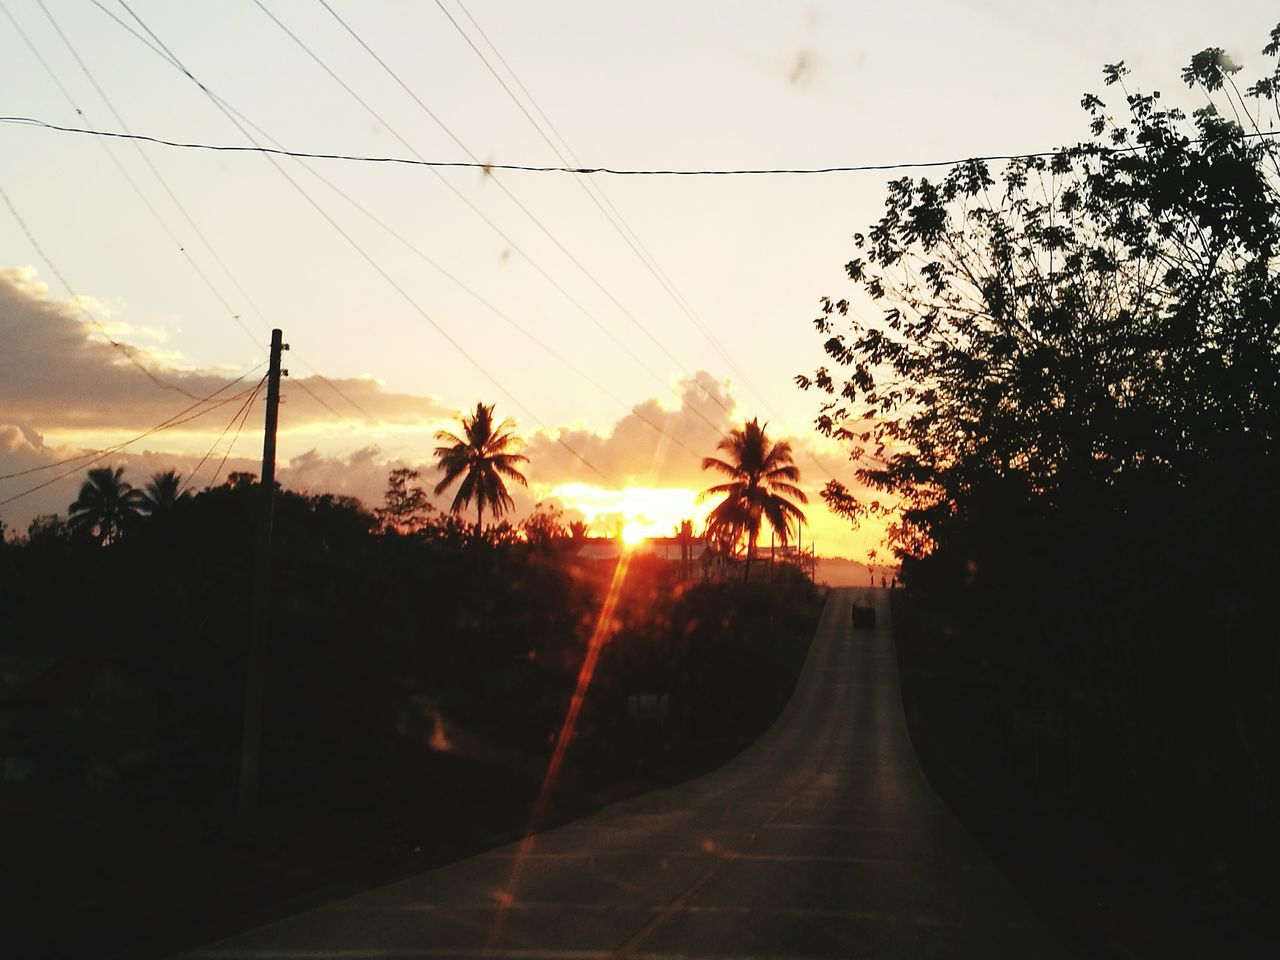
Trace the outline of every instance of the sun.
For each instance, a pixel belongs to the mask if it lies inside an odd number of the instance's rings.
[[[659,488],[630,486],[622,489],[607,489],[580,483],[559,485],[548,490],[547,496],[558,499],[569,509],[581,512],[585,521],[597,531],[610,536],[619,536],[625,548],[633,549],[650,539],[673,535],[684,519],[692,520],[695,528],[701,528],[712,505],[699,503],[697,490],[682,488]]]

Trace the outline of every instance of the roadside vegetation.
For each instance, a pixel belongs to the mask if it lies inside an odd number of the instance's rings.
[[[1280,437],[1280,147],[1273,135],[1278,114],[1280,29],[1265,46],[1263,73],[1246,82],[1239,64],[1215,47],[1196,54],[1180,78],[1206,103],[1190,116],[1133,87],[1123,63],[1105,68],[1106,96],[1084,96],[1090,139],[1047,155],[993,166],[977,161],[957,165],[939,179],[905,178],[890,184],[883,218],[855,239],[845,273],[875,307],[869,315],[842,297],[826,298],[816,323],[830,363],[797,382],[824,395],[819,426],[851,444],[861,486],[828,485],[826,501],[855,521],[891,505],[900,518],[892,536],[908,593],[899,602],[917,734],[929,718],[938,737],[921,752],[962,767],[935,773],[943,790],[970,778],[971,808],[995,797],[1002,782],[1032,784],[1048,808],[1072,810],[1127,858],[1161,870],[1221,932],[1273,922],[1280,894],[1273,865],[1280,850],[1280,642],[1274,619],[1275,570],[1280,569],[1280,515],[1276,501]]]
[[[502,481],[516,473],[506,429],[483,404],[437,454],[458,513],[435,509],[415,470],[393,470],[382,507],[371,511],[351,498],[277,491],[260,814],[246,821],[234,818],[252,585],[252,546],[263,490],[249,473],[193,494],[161,474],[137,490],[120,469],[91,470],[69,516],[44,516],[0,548],[0,601],[7,613],[2,655],[12,680],[3,705],[22,761],[0,795],[6,829],[6,870],[24,877],[6,937],[54,937],[38,946],[53,956],[98,956],[130,947],[139,957],[211,938],[299,906],[478,851],[633,793],[688,778],[726,761],[767,728],[791,693],[823,598],[793,566],[757,564],[750,578],[707,579],[688,566],[643,556],[598,562],[577,557],[585,533],[545,506],[518,525],[492,521],[508,503]],[[542,823],[528,822],[605,597],[611,587],[620,591],[596,669]]]

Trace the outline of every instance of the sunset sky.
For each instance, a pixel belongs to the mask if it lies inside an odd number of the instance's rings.
[[[149,380],[103,337],[129,345],[168,382],[201,396],[262,363],[272,325],[291,343],[280,436],[281,480],[298,489],[350,493],[376,504],[391,466],[423,464],[427,482],[433,432],[477,401],[493,402],[528,441],[530,490],[519,495],[520,510],[552,497],[608,533],[621,521],[666,534],[682,517],[706,515],[693,494],[713,482],[698,466],[724,432],[755,416],[795,444],[819,553],[863,558],[880,531],[851,531],[817,502],[816,491],[832,474],[851,479],[844,452],[811,432],[817,402],[791,382],[824,361],[812,321],[820,295],[853,296],[842,270],[853,234],[876,219],[890,173],[765,177],[593,177],[590,192],[573,176],[284,159],[171,149],[0,123],[0,186],[27,228],[0,202],[0,474],[12,474],[131,438],[174,415],[192,401]],[[584,166],[716,168],[872,164],[1044,150],[1085,136],[1080,94],[1102,90],[1101,65],[1126,59],[1136,84],[1195,108],[1177,73],[1195,50],[1218,44],[1253,68],[1277,15],[1274,3],[1112,2],[1037,4],[1007,0],[868,2],[578,2],[326,0],[368,47],[366,51],[319,0],[263,0],[263,5],[313,51],[323,68],[252,0],[196,3],[44,1],[0,0],[0,115],[185,141],[242,145],[249,140],[193,82],[107,14],[146,36],[130,9],[200,81],[274,141],[301,151],[545,165],[560,161],[444,13],[454,18],[545,128],[543,113]],[[194,485],[207,484],[233,437],[236,402],[140,442],[115,459],[135,482],[170,464],[187,473],[213,448]],[[38,513],[64,510],[79,484],[78,473],[0,507],[0,518],[19,531]],[[254,408],[224,469],[259,469],[261,408]],[[0,480],[0,501],[57,476],[57,469]],[[260,368],[227,394],[258,382]]]

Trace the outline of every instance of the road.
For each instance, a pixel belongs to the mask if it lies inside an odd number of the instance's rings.
[[[480,958],[506,960],[606,960],[610,958],[1014,958],[1032,960],[1067,956],[930,789],[907,736],[884,591],[843,589],[832,591],[794,696],[774,727],[730,764],[695,781],[610,806],[596,814],[530,839],[293,917],[265,928],[183,955],[218,960]],[[877,629],[853,631],[849,609],[856,596],[877,605]]]

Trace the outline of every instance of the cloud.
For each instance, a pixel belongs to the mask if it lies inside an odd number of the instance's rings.
[[[620,488],[629,486],[706,488],[714,479],[701,468],[703,457],[717,455],[717,446],[731,430],[741,428],[743,418],[728,380],[718,380],[704,370],[680,382],[678,406],[670,409],[654,397],[637,404],[605,434],[567,427],[555,434],[537,433],[524,452],[530,457],[529,480],[550,486],[579,483]],[[828,478],[827,469],[840,467],[841,459],[822,449],[816,438],[790,436],[778,425],[764,421],[771,441],[789,441],[808,490],[812,495]]]
[[[51,468],[59,461],[154,427],[193,402],[178,392],[161,389],[87,322],[77,303],[51,297],[32,269],[0,268],[0,477],[43,467],[50,468],[0,480],[0,501],[52,481],[0,508],[10,531],[21,532],[38,513],[65,513],[90,465],[83,460]],[[518,521],[545,497],[567,509],[567,518],[618,511],[586,494],[553,494],[575,484],[630,491],[625,499],[628,516],[648,514],[644,488],[700,491],[712,482],[700,463],[742,419],[729,382],[701,371],[679,384],[676,399],[646,398],[602,433],[575,426],[533,433],[525,450],[530,488],[510,486],[517,507],[507,519]],[[430,491],[439,477],[430,461],[405,461],[385,452],[375,441],[428,431],[453,418],[454,410],[432,397],[388,392],[374,379],[325,380],[313,374],[284,380],[280,478],[285,487],[309,493],[337,493],[356,497],[372,508],[381,503],[389,470],[404,465],[422,470],[421,484]],[[161,431],[93,465],[125,466],[127,480],[140,486],[155,472],[173,468],[189,476],[231,415],[226,407],[181,428],[186,437]],[[779,425],[770,425],[773,440],[790,439],[811,501],[807,511],[826,541],[848,555],[856,551],[836,528],[816,495],[827,478],[810,453],[848,473],[842,457],[819,439],[787,437]],[[192,394],[210,395],[228,380],[226,371],[185,367],[181,357],[130,344],[134,356],[156,375]],[[231,471],[260,471],[248,429],[235,455],[221,468],[220,481]],[[158,343],[163,341],[94,306],[95,316],[112,324],[113,336]],[[199,489],[209,484],[225,450],[229,435],[197,472],[192,486]],[[370,432],[358,407],[392,427]],[[450,505],[453,491],[432,499],[443,510]],[[349,445],[358,428],[363,446],[352,451]]]
[[[223,483],[231,472],[261,473],[261,461],[255,456],[234,456],[221,463],[225,446],[201,465],[201,455],[145,450],[138,452],[115,454],[93,464],[83,460],[0,481],[0,501],[50,480],[55,481],[11,503],[0,506],[0,514],[11,533],[22,533],[34,516],[50,513],[65,514],[68,504],[74,500],[89,468],[99,466],[124,467],[126,481],[142,487],[153,474],[174,468],[185,479],[198,469],[189,487],[197,491],[214,483]],[[390,469],[409,465],[387,457],[374,445],[345,456],[328,457],[311,450],[278,465],[277,478],[284,487],[306,493],[334,493],[356,497],[371,508],[380,505]],[[48,446],[40,435],[27,428],[11,424],[0,425],[0,476],[46,466],[84,451]]]
[[[209,396],[231,378],[225,370],[184,368],[178,355],[127,343],[118,348],[102,337],[101,329],[109,330],[116,339],[133,329],[117,317],[93,327],[86,318],[95,314],[83,296],[77,301],[55,299],[31,268],[0,268],[0,421],[12,424],[35,424],[43,431],[144,430],[166,419],[191,402],[189,395]],[[315,374],[286,380],[281,392],[287,407],[287,429],[302,429],[347,418],[367,420],[367,414],[381,421],[401,425],[431,424],[448,415],[449,409],[430,397],[387,392],[373,379],[328,380]],[[151,340],[162,339],[144,330],[132,331]],[[244,381],[251,386],[262,373],[254,372]],[[178,389],[159,386],[157,379]]]
[[[387,456],[379,447],[371,445],[345,456],[326,456],[313,449],[292,458],[278,473],[279,481],[287,488],[310,494],[333,493],[356,497],[372,509],[382,504],[390,471],[399,468],[418,469],[420,473],[419,484],[427,491],[430,500],[440,511],[447,511],[451,505],[456,485],[437,497],[432,491],[440,476],[430,461],[414,462]],[[510,482],[507,488],[516,507],[502,518],[515,523],[529,514],[540,501],[536,491]],[[580,518],[582,512],[566,508],[565,521]],[[549,497],[545,500],[565,509],[563,501]],[[468,516],[473,519],[475,513],[469,511]]]
[[[387,475],[392,469],[414,465],[388,459],[377,445],[370,445],[343,457],[322,455],[316,449],[309,450],[293,458],[276,472],[283,487],[311,494],[330,493],[355,497],[372,508],[381,504],[386,486]]]
[[[371,418],[379,423],[403,426],[432,426],[452,414],[454,410],[433,397],[412,394],[387,392],[376,380],[365,378],[325,378],[318,374],[304,377],[291,376],[283,381],[281,394],[289,429],[310,424],[333,423],[339,418],[367,424]]]
[[[735,424],[732,414],[735,404],[727,381],[720,381],[701,370],[694,377],[681,383],[678,406],[670,410],[653,397],[636,405],[604,435],[581,429],[566,428],[553,435],[536,433],[524,452],[530,457],[529,480],[552,486],[574,482],[623,487],[632,485],[693,487],[702,483],[701,458],[714,452],[715,446]]]

